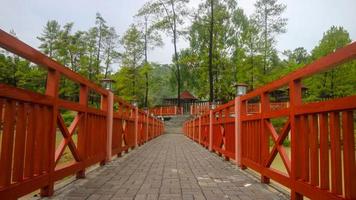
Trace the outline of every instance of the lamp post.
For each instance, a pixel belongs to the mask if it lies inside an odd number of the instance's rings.
[[[238,83],[233,86],[236,88],[236,96],[242,96],[246,94],[247,93],[247,89],[248,85],[243,83]]]
[[[112,79],[106,78],[105,79],[101,79],[100,81],[102,85],[102,87],[103,87],[108,90],[112,91],[112,87],[113,83],[117,82]]]

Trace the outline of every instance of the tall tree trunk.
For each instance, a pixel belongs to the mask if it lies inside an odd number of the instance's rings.
[[[268,23],[267,19],[268,13],[267,14],[267,9],[265,6],[265,14],[264,12],[265,16],[263,17],[265,17],[264,38],[264,62],[263,71],[265,75],[267,72],[267,48],[268,44],[267,46],[268,41],[267,40],[268,32],[267,28],[268,30],[268,26],[267,22]]]
[[[100,24],[99,28],[98,32],[99,31],[98,35],[99,33],[98,44],[98,48],[96,58],[97,64],[96,62],[97,66],[95,67],[97,67],[96,72],[98,74],[100,70],[99,71],[100,65],[100,53],[101,47],[102,43],[101,45],[102,37],[102,30],[101,30],[102,28]]]
[[[254,56],[253,47],[254,49],[252,38],[250,35],[250,48],[251,64],[251,90],[255,89],[254,88]]]
[[[145,61],[146,67],[148,63],[147,48],[148,48],[147,45],[147,23],[148,19],[146,15],[145,17],[145,28],[144,41],[145,39],[144,44],[144,51]],[[146,68],[145,75],[146,82],[145,95],[144,105],[147,109],[148,105],[148,93],[149,87],[148,76],[148,72]]]
[[[212,65],[213,61],[213,40],[214,22],[214,0],[211,0],[211,15],[210,28],[209,53],[209,92],[209,101],[211,104],[214,100],[214,85],[213,76],[213,72],[212,68],[214,67]]]
[[[177,44],[177,38],[176,21],[176,15],[174,5],[174,1],[171,1],[172,10],[173,14],[173,35],[174,51],[175,55],[174,57],[174,61],[176,66],[177,72],[177,90],[178,108],[181,104],[180,93],[181,87],[180,89],[181,85],[180,68],[178,61]]]
[[[331,97],[334,98],[335,96],[335,92],[334,88],[335,90],[334,77],[334,72],[335,72],[333,68],[330,73],[331,73],[331,80],[330,85]]]

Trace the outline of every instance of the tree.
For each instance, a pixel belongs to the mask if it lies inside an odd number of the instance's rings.
[[[181,82],[180,67],[178,61],[178,56],[177,43],[178,37],[181,32],[179,26],[185,24],[183,18],[188,15],[188,11],[187,4],[190,0],[152,0],[146,3],[139,11],[138,16],[151,15],[154,20],[152,26],[153,28],[167,32],[170,37],[171,37],[173,41],[174,53],[173,60],[176,68],[177,90],[178,106],[180,106],[180,98]]]
[[[107,78],[110,73],[111,69],[110,68],[111,64],[118,61],[119,55],[118,51],[116,50],[119,36],[117,34],[114,28],[112,27],[111,26],[108,30],[108,31],[103,40],[103,59],[105,64],[104,73],[104,78]]]
[[[83,58],[82,62],[85,63],[86,68],[85,70],[88,75],[87,76],[89,80],[94,81],[98,81],[97,79],[96,72],[100,71],[100,64],[101,63],[97,64],[99,62],[96,57],[97,51],[98,53],[97,41],[97,37],[98,33],[97,28],[93,27],[94,28],[91,28],[86,32],[84,36],[86,44],[86,56],[87,57]]]
[[[193,61],[196,62],[193,66],[198,66],[197,72],[200,90],[197,95],[204,98],[204,94],[209,94],[208,97],[209,101],[220,100],[224,99],[226,100],[230,99],[234,92],[231,86],[235,78],[234,70],[236,69],[231,61],[232,51],[235,42],[233,38],[235,37],[234,27],[231,26],[232,22],[232,13],[236,10],[236,5],[235,1],[224,0],[216,1],[207,0],[200,4],[196,15],[189,31],[189,37],[192,59],[187,59],[188,57],[181,60],[189,61],[191,66]],[[212,18],[211,8],[213,2],[213,16]],[[213,28],[211,25],[213,19]]]
[[[39,47],[45,54],[52,58],[55,56],[55,47],[60,31],[60,26],[57,21],[53,20],[49,20],[51,21],[48,21],[45,27],[41,36],[37,37],[41,42],[41,44]]]
[[[96,70],[100,70],[101,59],[100,61],[103,43],[103,38],[105,38],[108,32],[108,27],[106,24],[106,22],[100,13],[96,13],[96,20],[95,22],[96,26],[94,30],[95,30],[97,43],[96,63],[97,67],[96,66]],[[97,74],[101,72],[100,71],[96,71]]]
[[[339,67],[317,75],[310,78],[306,83],[310,93],[309,100],[317,100],[324,99],[347,96],[355,93],[356,89],[354,82],[356,77],[356,62],[349,62]],[[332,26],[331,28],[324,33],[323,37],[320,41],[318,45],[312,50],[311,56],[313,60],[319,59],[321,57],[325,56],[346,45],[350,43],[351,41],[349,34],[343,27]]]
[[[140,31],[143,32],[144,40],[144,65],[142,70],[144,74],[145,78],[145,96],[144,105],[147,109],[148,105],[149,84],[149,71],[151,71],[151,66],[148,61],[148,50],[152,50],[156,47],[164,45],[163,44],[161,36],[157,32],[157,28],[156,30],[153,26],[149,25],[150,21],[149,22],[150,16],[147,14],[143,14],[143,16],[139,16],[142,20],[138,23],[138,27],[142,30]]]
[[[244,27],[243,36],[243,42],[245,47],[246,53],[246,59],[244,63],[245,64],[241,70],[242,70],[240,74],[244,74],[246,76],[247,82],[251,90],[252,90],[256,87],[262,82],[261,79],[261,75],[262,73],[260,69],[262,58],[259,52],[261,44],[261,41],[259,35],[259,30],[254,20],[250,19],[249,19]]]
[[[263,62],[263,74],[267,74],[267,70],[269,69],[271,56],[272,56],[274,51],[274,46],[276,42],[275,39],[276,34],[284,33],[286,31],[285,27],[288,19],[280,17],[286,8],[286,5],[277,3],[278,0],[258,0],[255,4],[256,11],[253,17],[257,25],[262,29],[261,36],[263,39],[263,55],[264,53]]]
[[[138,73],[138,68],[142,65],[144,54],[144,45],[143,36],[141,32],[137,29],[136,25],[131,25],[127,31],[126,31],[121,40],[121,43],[124,49],[124,51],[122,54],[122,63],[124,67],[128,67],[127,71],[130,75],[132,83],[132,95],[134,99],[134,100],[138,100],[137,89],[137,85],[136,83],[138,79],[139,74]]]

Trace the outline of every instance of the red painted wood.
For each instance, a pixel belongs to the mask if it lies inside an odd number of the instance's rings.
[[[329,189],[329,156],[328,131],[328,117],[327,113],[321,113],[323,114],[319,114],[320,130],[320,179],[320,188],[323,189]]]
[[[346,111],[342,112],[342,120],[343,138],[344,150],[343,148],[344,162],[344,177],[345,193],[345,197],[348,199],[356,199],[356,173],[355,152],[355,148],[354,127],[353,112],[351,111]]]
[[[28,118],[27,129],[26,148],[25,153],[26,151],[25,158],[25,163],[24,174],[25,178],[32,178],[33,174],[33,153],[34,139],[35,125],[34,127],[36,117],[34,113],[33,105],[30,105],[28,111],[29,109]]]
[[[310,151],[310,159],[311,157],[310,164],[311,164],[310,171],[310,177],[311,185],[316,186],[320,185],[319,184],[319,148],[318,129],[318,120],[317,115],[313,114],[309,116],[309,127],[310,135],[309,133]]]
[[[13,181],[16,182],[21,182],[23,179],[24,157],[25,153],[26,127],[26,114],[25,107],[24,103],[20,103],[19,102],[17,111],[16,128],[15,145],[14,154],[14,158],[13,177]],[[0,110],[2,109],[0,104]],[[1,117],[1,112],[0,115]]]
[[[0,168],[0,187],[5,187],[10,185],[11,183],[11,179],[12,163],[13,157],[12,157],[14,141],[14,136],[15,114],[15,102],[13,101],[7,100],[5,103],[4,121],[3,128],[2,143],[1,147]]]
[[[301,177],[302,179],[307,182],[309,181],[309,137],[308,124],[307,117],[309,116],[302,115],[300,118],[300,128],[301,128],[299,133],[300,135],[299,140],[301,140],[299,148],[301,149],[301,155],[300,153],[301,159],[301,165],[302,167],[301,172],[302,170]]]
[[[331,112],[330,115],[330,132],[331,154],[331,181],[332,185],[331,188],[332,193],[338,194],[342,194],[342,183],[341,162],[341,153],[340,132],[340,116],[338,112]]]
[[[54,191],[54,182],[76,173],[78,178],[85,178],[85,168],[100,162],[105,161],[107,149],[115,146],[107,147],[112,144],[107,143],[108,135],[108,123],[111,119],[107,118],[109,105],[107,101],[108,91],[88,80],[8,34],[0,30],[0,47],[26,59],[48,70],[45,95],[44,95],[5,85],[0,83],[0,123],[4,124],[1,148],[0,163],[0,199],[15,199],[41,188],[41,196],[51,196]],[[114,101],[119,102],[120,111],[112,116],[117,120],[126,120],[128,132],[132,133],[127,137],[131,148],[136,144],[133,132],[139,125],[134,123],[135,115],[132,111],[134,107],[116,96]],[[72,102],[64,100],[58,98],[59,82],[61,76],[80,84],[79,102]],[[163,123],[139,110],[145,117],[144,123],[146,127],[150,126],[150,138],[155,137],[163,132]],[[60,109],[64,109],[79,112],[70,127],[66,127],[59,113]],[[88,98],[89,90],[99,94],[103,100],[100,109],[88,107]],[[67,145],[75,158],[74,163],[67,163],[60,166],[55,166]],[[57,126],[64,136],[63,141],[56,150],[55,146]],[[117,127],[119,136],[115,144],[120,144],[117,153],[121,153],[120,122],[113,124],[113,128]],[[77,130],[78,136],[78,144],[74,144],[72,137]]]

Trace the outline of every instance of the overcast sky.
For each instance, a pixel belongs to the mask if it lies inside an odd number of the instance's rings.
[[[30,45],[37,48],[40,42],[35,37],[40,35],[47,20],[56,20],[62,25],[68,22],[74,22],[75,26],[75,30],[86,30],[90,27],[94,26],[95,16],[95,12],[100,12],[107,22],[109,26],[114,26],[121,36],[133,21],[138,9],[148,0],[0,0],[0,28],[6,31],[13,29],[16,33],[18,38]],[[349,32],[352,40],[356,40],[356,0],[279,0],[287,5],[287,7],[284,17],[288,18],[287,33],[278,36],[278,41],[277,48],[280,52],[287,49],[293,49],[301,46],[311,50],[318,42],[321,39],[324,32],[333,25],[342,26]],[[165,46],[149,53],[149,60],[162,63],[170,63],[173,52],[172,44],[170,39],[164,38]],[[254,12],[254,0],[238,0],[238,5],[244,9],[248,16]],[[188,46],[187,41],[179,40],[179,48],[183,48]],[[191,6],[193,7],[199,3],[199,0],[192,0]]]

